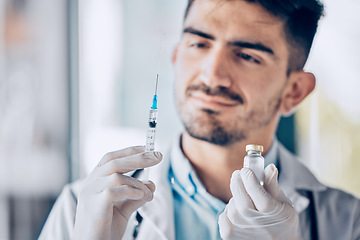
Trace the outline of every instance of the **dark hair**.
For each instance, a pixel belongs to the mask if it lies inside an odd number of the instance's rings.
[[[292,71],[297,70],[301,70],[304,66],[309,54],[318,25],[318,22],[323,13],[324,6],[317,0],[246,0],[247,2],[260,4],[263,7],[270,13],[284,21],[285,25],[284,29],[289,46],[290,54],[288,65],[288,74]],[[188,3],[185,14],[185,19],[191,6],[195,0],[188,0]]]

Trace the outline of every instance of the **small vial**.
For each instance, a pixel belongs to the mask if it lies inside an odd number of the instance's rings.
[[[246,150],[247,154],[244,159],[244,167],[251,169],[254,173],[259,181],[261,185],[263,185],[264,173],[264,160],[263,156],[261,156],[262,151],[263,153],[263,146],[254,144],[249,144],[251,145],[246,145]]]

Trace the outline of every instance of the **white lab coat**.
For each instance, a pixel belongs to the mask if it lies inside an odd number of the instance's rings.
[[[346,240],[360,240],[360,200],[342,191],[328,187],[318,182],[311,172],[293,155],[286,150],[282,145],[278,144],[278,153],[280,169],[279,182],[280,186],[293,203],[296,210],[299,216],[300,232],[303,239]],[[136,239],[145,240],[175,240],[173,200],[170,184],[168,180],[169,160],[169,155],[157,166],[152,168],[150,172],[150,179],[156,183],[156,190],[154,199],[138,210],[143,219],[138,228],[139,231]],[[70,239],[74,224],[77,198],[81,181],[65,186],[54,206],[43,229],[39,239],[56,240],[63,240]],[[137,224],[134,213],[128,224],[126,232],[123,239],[133,239],[133,235],[134,229]]]

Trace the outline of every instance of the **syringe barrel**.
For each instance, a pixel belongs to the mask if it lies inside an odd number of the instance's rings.
[[[148,126],[146,144],[145,151],[154,151],[155,147],[155,137],[157,121],[158,111],[157,109],[150,109],[149,116]]]

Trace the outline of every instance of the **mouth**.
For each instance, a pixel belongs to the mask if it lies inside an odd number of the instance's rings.
[[[226,98],[221,96],[217,96],[209,95],[199,91],[196,91],[191,93],[190,97],[191,97],[195,100],[197,104],[201,105],[202,107],[217,108],[231,108],[237,106],[241,104],[241,102],[228,98]]]

